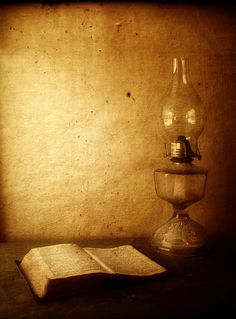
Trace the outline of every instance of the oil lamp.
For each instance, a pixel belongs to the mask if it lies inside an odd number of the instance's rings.
[[[198,147],[198,138],[204,128],[205,118],[205,108],[199,96],[192,85],[189,74],[189,63],[188,59],[178,58],[174,58],[172,68],[172,81],[166,93],[161,100],[161,114],[158,125],[161,134],[164,138],[167,164],[164,167],[156,169],[154,173],[154,179],[157,196],[173,205],[173,215],[169,221],[156,230],[151,240],[151,244],[155,249],[175,254],[196,254],[201,252],[207,247],[207,235],[205,229],[198,223],[189,217],[187,208],[192,204],[200,200],[204,196],[207,176],[207,170],[200,167],[194,163],[196,159],[200,160],[201,156]]]

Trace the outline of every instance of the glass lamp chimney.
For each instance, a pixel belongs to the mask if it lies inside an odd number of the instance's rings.
[[[206,118],[205,109],[201,99],[191,83],[189,71],[189,63],[188,59],[178,58],[174,58],[172,65],[172,81],[166,93],[161,100],[161,105],[162,111],[159,125],[161,133],[164,138],[164,142],[166,146],[166,155],[171,157],[175,160],[178,158],[186,159],[188,161],[193,158],[196,157],[200,158],[200,154],[198,148],[198,138],[203,130]]]

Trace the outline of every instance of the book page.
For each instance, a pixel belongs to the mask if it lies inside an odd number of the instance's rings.
[[[52,276],[52,274],[50,270],[43,260],[41,255],[39,253],[37,248],[33,249],[31,249],[24,257],[22,261],[19,266],[19,268],[28,282],[34,294],[40,298],[41,298],[46,295],[48,286],[49,280]]]
[[[67,277],[75,275],[80,275],[98,272],[107,273],[107,271],[88,254],[81,248],[74,244],[61,244],[57,245],[43,247],[37,248],[37,249],[45,263],[48,267],[52,274],[53,278]]]
[[[100,260],[102,264],[105,264],[108,268],[112,270],[118,274],[140,276],[148,276],[156,274],[160,274],[166,272],[166,269],[146,256],[130,245],[126,245],[113,248],[86,248],[87,253],[88,252],[98,260]]]

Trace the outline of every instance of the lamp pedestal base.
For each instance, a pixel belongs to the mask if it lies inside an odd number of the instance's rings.
[[[187,213],[182,215],[175,215],[165,224],[160,227],[155,233],[151,241],[151,245],[155,248],[153,249],[178,255],[195,255],[201,253],[205,251],[207,246],[208,240],[207,234],[204,228],[199,224],[191,219]]]

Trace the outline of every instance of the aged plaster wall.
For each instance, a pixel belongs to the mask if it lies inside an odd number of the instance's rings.
[[[208,121],[199,143],[204,157],[202,163],[210,170],[206,195],[202,201],[192,206],[192,217],[204,224],[211,236],[233,236],[235,224],[234,199],[235,111],[235,63],[236,59],[235,34],[235,21],[232,8],[212,6],[137,4],[96,4],[79,3],[69,5],[43,6],[39,4],[2,6],[0,11],[1,61],[0,68],[1,138],[1,202],[0,237],[4,240],[53,239],[72,240],[88,236],[92,238],[149,236],[162,223],[170,217],[171,207],[156,197],[153,181],[153,171],[162,161],[162,144],[156,129],[156,121],[159,113],[158,102],[169,82],[171,61],[174,56],[189,56],[192,80],[195,87],[204,101],[208,116]]]

